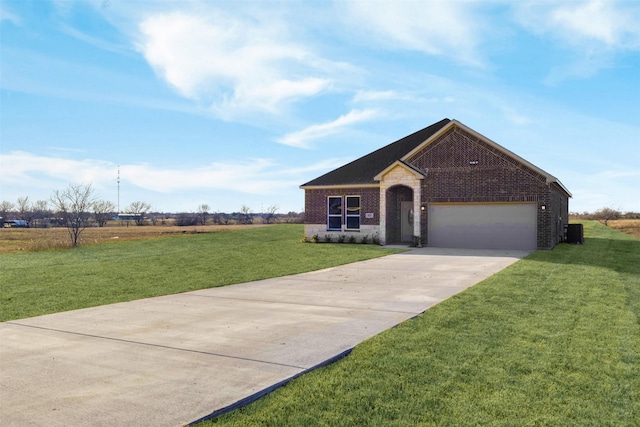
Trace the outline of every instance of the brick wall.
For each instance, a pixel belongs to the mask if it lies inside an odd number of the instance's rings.
[[[379,225],[380,199],[379,188],[375,187],[366,187],[362,188],[340,189],[326,189],[321,190],[313,189],[309,189],[305,190],[305,224],[327,224],[327,198],[330,196],[361,196],[361,225]],[[366,218],[365,213],[373,213],[373,218]]]
[[[564,231],[565,227],[568,223],[568,217],[569,213],[568,206],[568,199],[564,194],[564,192],[555,185],[552,185],[550,193],[549,220],[549,244],[551,248],[564,240]]]
[[[455,126],[424,149],[411,157],[407,162],[426,173],[424,179],[415,181],[415,191],[421,193],[420,204],[425,205],[434,202],[473,202],[477,203],[516,202],[536,203],[538,207],[537,224],[538,233],[537,242],[538,248],[551,248],[560,241],[568,218],[568,200],[564,192],[554,184],[546,184],[546,177],[492,146]],[[327,196],[361,195],[361,225],[371,231],[372,226],[381,225],[380,212],[380,193],[382,188],[385,196],[405,199],[403,194],[388,191],[396,182],[386,177],[381,187],[368,187],[345,189],[305,189],[305,223],[319,226],[327,223]],[[420,212],[421,234],[423,242],[427,242],[428,209]],[[390,239],[397,238],[399,231],[394,229],[391,222],[384,227]],[[407,181],[407,177],[399,176],[398,184],[413,186],[413,181]],[[395,218],[398,213],[389,208],[384,211],[389,219]],[[374,213],[373,218],[367,219],[364,213]],[[387,203],[387,207],[399,204]]]
[[[555,220],[551,220],[555,209],[540,209],[541,205],[551,206],[549,186],[546,182],[546,177],[472,135],[454,127],[439,139],[408,159],[409,163],[427,172],[426,177],[422,182],[422,196],[421,203],[426,204],[433,202],[536,202],[538,206],[538,248],[549,248],[553,246],[553,237],[555,233]],[[426,241],[427,209],[422,213],[421,220],[423,227],[423,237]]]

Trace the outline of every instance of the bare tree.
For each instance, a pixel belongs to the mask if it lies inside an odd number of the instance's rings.
[[[18,197],[16,206],[20,217],[19,219],[29,221],[31,216],[31,207],[29,203],[29,199],[28,196],[24,196],[26,197]]]
[[[262,215],[264,224],[270,224],[271,222],[274,218],[276,213],[279,209],[279,207],[275,205],[270,205]]]
[[[87,227],[90,215],[89,212],[93,203],[93,189],[90,184],[86,185],[76,184],[71,184],[63,191],[56,190],[51,198],[51,202],[55,208],[62,217],[69,234],[73,248],[77,246],[81,232]]]
[[[209,215],[209,212],[210,208],[208,204],[202,204],[198,206],[197,216],[198,214],[198,220],[201,225],[206,225],[206,222]]]
[[[178,226],[193,226],[198,225],[200,219],[196,214],[192,213],[187,213],[183,212],[175,215],[175,224]]]
[[[125,213],[127,213],[135,215],[135,219],[136,225],[141,226],[144,222],[144,217],[147,212],[152,208],[147,202],[137,201],[130,204]]]
[[[608,221],[618,219],[621,215],[620,211],[609,207],[605,207],[595,211],[592,215],[593,219],[600,220],[604,221],[604,225],[608,225]]]
[[[160,214],[158,213],[153,213],[149,215],[149,218],[153,226],[157,225],[157,223],[159,219]]]
[[[112,202],[104,200],[99,200],[93,203],[93,209],[94,217],[99,227],[103,227],[109,219],[113,212],[115,212],[116,208]]]
[[[3,201],[1,202],[0,203],[0,216],[2,220],[6,220],[7,218],[7,214],[13,212],[15,208],[14,204],[8,201]]]
[[[240,213],[240,217],[239,219],[241,224],[252,224],[253,220],[251,209],[248,206],[244,205],[241,208]]]
[[[42,227],[46,226],[46,220],[48,219],[50,212],[48,206],[48,201],[44,200],[39,200],[31,205],[31,220],[33,224],[29,226],[38,227]]]
[[[213,220],[214,224],[227,225],[230,223],[230,219],[228,214],[219,212],[217,212],[213,214]]]

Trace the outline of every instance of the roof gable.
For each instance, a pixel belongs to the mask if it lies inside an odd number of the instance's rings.
[[[555,184],[570,197],[573,197],[570,193],[557,178],[541,169],[507,149],[458,121],[446,118],[390,144],[306,183],[300,186],[301,188],[320,187],[345,187],[378,185],[383,174],[398,163],[411,168],[413,172],[424,176],[424,172],[412,166],[408,160],[439,138],[457,127],[479,139],[494,149],[499,151],[537,173],[545,177],[547,184]]]
[[[379,149],[356,160],[323,175],[302,185],[301,188],[317,186],[358,185],[363,185],[378,184],[374,177],[427,140],[434,134],[447,125],[451,121],[448,119],[444,119],[386,146]]]
[[[410,152],[406,153],[400,160],[406,162],[448,132],[457,128],[469,134],[478,139],[492,148],[502,153],[508,157],[530,169],[545,178],[547,184],[554,183],[558,185],[569,197],[573,197],[570,193],[556,177],[543,170],[521,157],[497,143],[456,120],[451,120],[447,125],[442,127],[422,143],[413,148]]]

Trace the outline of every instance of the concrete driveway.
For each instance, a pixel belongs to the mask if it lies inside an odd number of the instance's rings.
[[[4,426],[68,426],[81,425],[104,426],[177,426],[186,424],[273,387],[346,352],[362,341],[422,312],[441,301],[473,285],[525,256],[528,252],[421,248],[409,252],[304,274],[55,314],[0,323],[0,424]]]

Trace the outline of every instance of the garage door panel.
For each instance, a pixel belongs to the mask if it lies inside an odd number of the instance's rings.
[[[535,204],[494,204],[436,205],[429,205],[428,226],[428,245],[438,247],[535,250],[537,246],[537,208]]]

